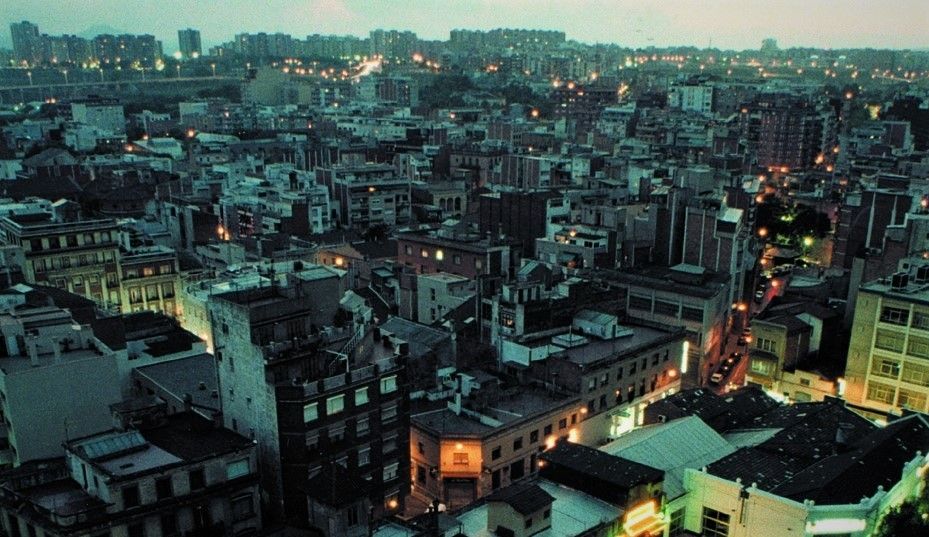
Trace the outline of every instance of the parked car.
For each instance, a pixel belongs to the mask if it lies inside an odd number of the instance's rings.
[[[710,376],[710,383],[714,385],[718,385],[723,379],[724,378],[723,374],[717,372]]]

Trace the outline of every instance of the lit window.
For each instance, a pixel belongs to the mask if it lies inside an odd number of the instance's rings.
[[[337,395],[327,399],[327,415],[331,415],[339,413],[344,410],[344,395]]]
[[[429,257],[429,254],[427,249],[425,248],[421,248],[421,257],[425,258]]]
[[[227,466],[227,479],[232,479],[246,475],[249,473],[249,463],[248,459],[243,459],[231,462]]]
[[[444,254],[443,250],[437,250],[435,256],[436,260],[440,261],[444,260]]]
[[[380,393],[384,394],[393,392],[397,390],[397,375],[393,375],[381,379],[380,386]]]
[[[304,422],[307,423],[314,421],[318,418],[318,403],[312,403],[304,405]]]
[[[355,394],[355,405],[360,406],[366,404],[368,401],[368,390],[367,386],[362,388],[356,389]]]

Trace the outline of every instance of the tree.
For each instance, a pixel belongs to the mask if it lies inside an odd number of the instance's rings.
[[[906,500],[902,504],[886,513],[878,525],[873,535],[875,537],[924,537],[929,534],[929,484],[924,477],[922,485],[922,492],[918,497]]]

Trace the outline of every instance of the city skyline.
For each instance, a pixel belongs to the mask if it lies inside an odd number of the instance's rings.
[[[405,1],[403,9],[383,8],[380,4],[351,0],[328,0],[297,2],[271,0],[244,21],[237,16],[256,5],[251,0],[230,0],[221,4],[207,1],[191,5],[174,0],[142,3],[150,16],[140,22],[134,13],[119,9],[116,0],[62,1],[52,14],[37,0],[19,0],[0,7],[0,17],[6,25],[26,19],[38,24],[42,32],[52,34],[95,32],[100,29],[132,33],[150,33],[163,41],[166,54],[177,50],[177,29],[189,27],[201,29],[205,48],[231,40],[235,33],[279,32],[301,37],[311,34],[346,34],[366,36],[370,30],[379,28],[415,31],[420,38],[445,40],[452,28],[485,29],[504,27],[565,30],[569,40],[610,43],[631,47],[691,46],[741,50],[757,48],[762,38],[775,37],[781,47],[868,48],[921,49],[929,46],[920,22],[929,20],[929,5],[920,0],[905,0],[895,3],[894,10],[878,9],[874,3],[861,0],[824,0],[810,4],[797,0],[769,2],[714,0],[698,3],[676,0],[656,4],[641,0],[580,0],[568,3],[551,2],[470,0],[453,4],[428,0]],[[8,35],[4,36],[3,46],[10,46]]]

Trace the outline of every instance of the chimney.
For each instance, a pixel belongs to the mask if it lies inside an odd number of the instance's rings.
[[[54,340],[52,346],[54,357],[54,364],[61,364],[61,344],[58,340]]]
[[[39,366],[37,346],[36,336],[31,336],[26,342],[27,352],[32,366],[35,367]]]
[[[192,398],[191,394],[187,393],[185,393],[183,398],[184,410],[186,412],[190,412],[192,409]]]

